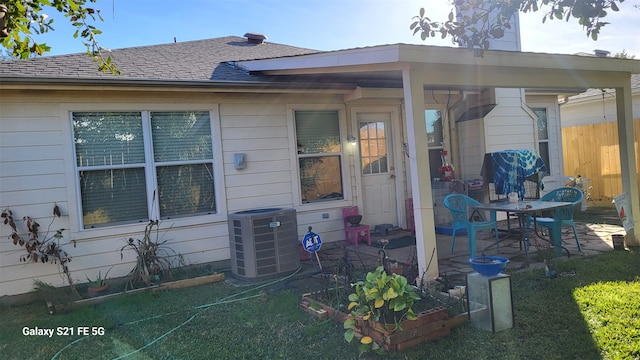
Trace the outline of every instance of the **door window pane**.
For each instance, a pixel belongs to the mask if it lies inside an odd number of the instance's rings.
[[[362,174],[376,174],[388,172],[387,157],[387,146],[384,122],[360,122],[360,129],[359,133],[360,137],[360,151],[362,166]]]

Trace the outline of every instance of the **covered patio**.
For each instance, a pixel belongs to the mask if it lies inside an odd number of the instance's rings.
[[[590,256],[614,250],[611,235],[623,233],[622,226],[607,224],[597,224],[578,222],[577,225],[582,251],[578,251],[576,243],[570,228],[565,228],[562,233],[563,245],[569,252],[569,257]],[[478,234],[477,242],[478,252],[488,255],[498,255],[508,258],[510,261],[507,267],[510,271],[528,268],[539,268],[543,266],[542,258],[537,254],[538,248],[532,239],[530,248],[529,258],[525,258],[525,252],[520,246],[518,235],[514,233],[510,235],[500,232],[501,243],[498,250],[495,246],[495,239],[491,231],[487,230]],[[439,274],[454,275],[463,275],[473,272],[468,262],[468,236],[464,234],[456,235],[454,252],[450,253],[451,241],[451,235],[436,233],[437,257]],[[406,236],[408,232],[400,230],[392,233],[388,236],[374,236],[371,247],[362,242],[358,247],[349,244],[349,251],[357,252],[373,263],[379,261],[381,245],[380,240],[387,240],[391,243],[396,239]],[[398,248],[384,250],[390,261],[396,261],[402,264],[409,264],[416,253],[416,246],[406,246]],[[506,222],[502,221],[499,227],[504,228]],[[330,251],[334,253],[340,253],[342,249]],[[567,259],[566,253],[562,255],[562,259]]]
[[[489,88],[521,88],[565,91],[592,88],[615,88],[618,119],[618,138],[622,168],[623,190],[628,195],[632,214],[640,214],[640,206],[634,144],[630,76],[640,72],[640,61],[621,59],[588,57],[569,55],[528,53],[505,51],[485,51],[482,57],[476,57],[472,51],[456,48],[396,44],[344,50],[293,57],[239,62],[239,66],[251,72],[259,72],[266,75],[297,76],[320,82],[341,82],[347,81],[387,88],[383,90],[362,88],[349,98],[381,96],[380,92],[400,92],[404,100],[403,126],[406,126],[409,169],[417,242],[416,246],[419,271],[432,279],[445,269],[453,269],[469,256],[465,246],[458,247],[466,252],[458,259],[447,257],[449,242],[440,240],[444,235],[435,234],[433,198],[431,186],[430,163],[427,144],[423,139],[426,132],[424,101],[426,91],[477,90]],[[640,245],[640,231],[631,229],[627,234],[629,244]],[[438,264],[427,266],[433,253]],[[636,215],[633,220],[636,228],[640,225],[640,217]]]

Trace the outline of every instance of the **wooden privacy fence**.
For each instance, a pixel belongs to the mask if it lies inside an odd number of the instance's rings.
[[[568,127],[562,129],[564,172],[566,176],[573,176],[580,175],[585,178],[591,179],[591,199],[598,201],[610,201],[617,195],[622,194],[622,184],[620,162],[620,152],[618,138],[617,122],[610,122]],[[635,170],[637,174],[640,167],[640,119],[634,119],[634,139],[636,162]],[[640,192],[640,184],[638,186]]]

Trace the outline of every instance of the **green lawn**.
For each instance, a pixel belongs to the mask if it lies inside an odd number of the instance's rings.
[[[66,314],[49,315],[43,303],[0,308],[0,353],[3,359],[87,359],[349,359],[358,357],[357,347],[344,342],[342,326],[331,320],[319,321],[308,316],[299,309],[299,300],[306,284],[315,280],[307,279],[290,282],[280,282],[269,286],[237,287],[220,283],[179,290],[131,295],[100,304],[82,308]],[[560,263],[557,270],[564,275],[552,280],[544,278],[541,268],[512,274],[513,298],[515,313],[515,327],[492,335],[469,324],[454,330],[450,336],[395,354],[386,354],[389,359],[640,359],[640,252],[612,251],[601,255],[567,260]],[[74,328],[74,335],[28,336],[22,333],[24,327],[52,329]],[[99,329],[104,327],[104,335],[85,336],[76,334],[79,326]]]

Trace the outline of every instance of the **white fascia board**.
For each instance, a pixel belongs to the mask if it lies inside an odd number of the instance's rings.
[[[435,65],[439,64],[456,65],[475,67],[500,67],[530,71],[534,69],[541,69],[575,71],[590,71],[640,74],[640,60],[589,57],[573,55],[486,50],[482,57],[475,56],[473,51],[461,48],[401,44],[396,44],[334,51],[290,57],[236,62],[236,65],[250,71],[293,71],[301,69],[312,69],[380,65],[386,64],[388,68],[400,68],[389,64],[410,64]]]
[[[330,68],[337,67],[397,63],[399,58],[399,52],[398,45],[385,45],[383,46],[371,47],[325,52],[307,55],[302,55],[290,57],[235,62],[236,66],[249,71],[270,71],[321,68]]]

